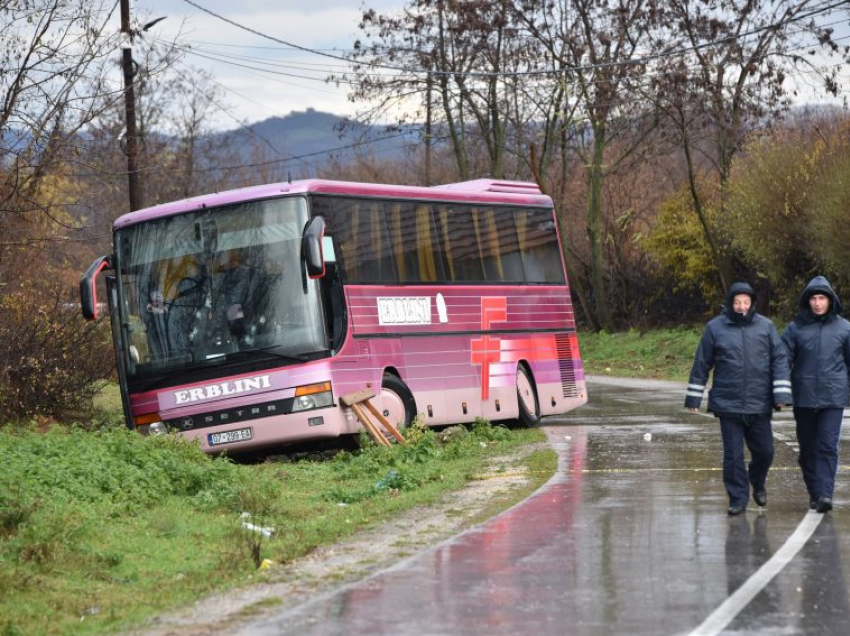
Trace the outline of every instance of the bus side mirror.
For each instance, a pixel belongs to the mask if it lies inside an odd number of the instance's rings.
[[[318,216],[311,219],[305,227],[302,239],[302,251],[307,273],[310,278],[322,278],[325,274],[325,264],[323,256],[322,241],[325,230],[325,223],[322,217]]]
[[[82,278],[80,282],[80,289],[81,309],[83,317],[87,320],[98,320],[98,307],[96,289],[97,278],[100,272],[105,269],[112,269],[112,257],[108,256],[103,256],[94,261]]]

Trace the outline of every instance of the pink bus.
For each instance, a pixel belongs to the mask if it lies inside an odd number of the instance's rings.
[[[470,422],[478,418],[536,424],[542,416],[564,413],[586,402],[586,391],[571,302],[551,200],[530,183],[480,180],[428,188],[310,180],[241,189],[165,204],[124,215],[114,223],[114,254],[95,260],[80,282],[83,315],[97,319],[96,277],[105,270],[121,391],[128,426],[149,435],[172,431],[199,440],[205,452],[234,452],[357,433],[362,427],[339,397],[368,388],[376,393],[373,403],[392,421],[405,427],[418,417],[426,426]]]

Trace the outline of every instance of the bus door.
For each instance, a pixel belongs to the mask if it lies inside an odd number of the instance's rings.
[[[130,430],[134,428],[130,407],[127,386],[127,372],[125,364],[124,345],[120,330],[121,315],[119,311],[117,280],[115,276],[110,275],[105,277],[112,335],[115,355],[116,355],[116,365],[123,411],[125,418],[125,424]]]

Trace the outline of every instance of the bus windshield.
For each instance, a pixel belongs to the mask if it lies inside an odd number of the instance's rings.
[[[286,361],[303,360],[328,347],[317,282],[306,277],[301,266],[301,235],[309,216],[306,201],[302,196],[256,201],[161,218],[118,230],[116,240],[121,273],[119,289],[128,380],[148,378],[235,361],[254,360],[264,356]]]

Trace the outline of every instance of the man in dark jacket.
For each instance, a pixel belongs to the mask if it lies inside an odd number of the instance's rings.
[[[850,322],[839,316],[842,308],[838,297],[825,277],[817,276],[808,283],[799,299],[797,315],[782,334],[787,347],[792,374],[794,412],[799,449],[799,463],[809,495],[811,508],[823,513],[832,509],[835,479],[838,462],[838,448],[844,407],[848,405],[850,377]]]
[[[709,374],[713,368],[712,388],[709,393],[708,411],[719,418],[723,444],[723,480],[730,499],[728,515],[738,515],[746,510],[752,485],[754,501],[761,507],[767,504],[766,478],[774,456],[771,416],[772,409],[790,402],[791,392],[785,348],[773,323],[754,311],[755,292],[749,284],[739,282],[730,286],[722,313],[707,324],[696,352],[686,394],[685,407],[696,412],[700,405]],[[752,455],[749,467],[744,464],[744,442]]]

